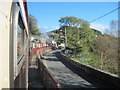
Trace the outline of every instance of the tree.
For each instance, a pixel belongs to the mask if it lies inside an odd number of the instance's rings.
[[[72,49],[74,52],[75,53],[83,51],[84,51],[86,50],[84,49],[89,50],[93,51],[93,47],[94,48],[92,44],[92,41],[95,40],[96,36],[95,38],[96,34],[95,35],[94,30],[91,30],[91,29],[88,22],[82,19],[77,18],[72,16],[73,17],[62,17],[59,21],[61,26],[59,30],[63,30],[62,31],[65,36],[65,29],[66,27],[67,37],[67,42],[68,48]]]
[[[40,36],[41,34],[41,32],[39,30],[36,18],[34,17],[36,16],[29,15],[29,24],[30,34],[33,36]]]
[[[93,31],[90,29],[77,28],[73,27],[67,27],[67,41],[68,47],[74,49],[75,53],[82,51],[85,51],[85,46],[86,48],[87,46],[86,51],[93,49],[92,45],[92,41],[95,40],[95,36],[94,31]]]
[[[118,60],[118,38],[117,38],[113,36],[111,36],[107,34],[106,34],[102,36],[98,36],[96,40],[95,40],[93,44],[94,44],[95,49],[94,50],[94,54],[99,56],[100,58],[100,62],[99,60],[100,64],[100,68],[103,70],[113,73],[117,74],[118,72],[118,62],[117,64]]]
[[[69,26],[76,27],[80,27],[80,25],[82,25],[84,21],[82,19],[78,19],[78,18],[71,16],[73,17],[67,17],[69,16],[65,17],[64,17],[59,20],[61,26]]]
[[[112,20],[110,24],[110,35],[113,36],[119,36],[117,35],[118,33],[118,21],[116,21]]]

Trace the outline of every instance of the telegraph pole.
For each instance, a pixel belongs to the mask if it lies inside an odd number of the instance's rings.
[[[67,47],[67,39],[66,30],[66,26],[65,28],[65,44]]]
[[[119,14],[118,15],[118,48],[120,48],[119,43],[120,45],[120,20],[119,22],[120,18]],[[118,49],[118,75],[120,78],[120,49]],[[120,7],[120,2],[119,0],[118,7]],[[119,12],[120,14],[120,9],[118,9],[118,14]]]

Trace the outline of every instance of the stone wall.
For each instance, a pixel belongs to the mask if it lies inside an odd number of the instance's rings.
[[[77,68],[82,70],[86,73],[93,76],[98,79],[99,79],[115,87],[120,88],[120,77],[116,76],[118,75],[111,74],[107,72],[103,71],[99,69],[94,68],[88,65],[80,63],[80,62],[73,59],[69,58],[64,54],[61,52],[60,54],[62,58],[62,60],[64,60],[68,62]]]

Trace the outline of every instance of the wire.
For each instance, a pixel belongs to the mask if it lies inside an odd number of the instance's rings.
[[[99,19],[115,11],[119,9],[120,7],[117,8],[109,12],[104,15],[101,16],[89,22],[90,23]]]

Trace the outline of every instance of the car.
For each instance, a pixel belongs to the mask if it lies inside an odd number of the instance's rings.
[[[65,48],[65,44],[61,43],[62,44],[58,45],[58,49],[60,49]]]

